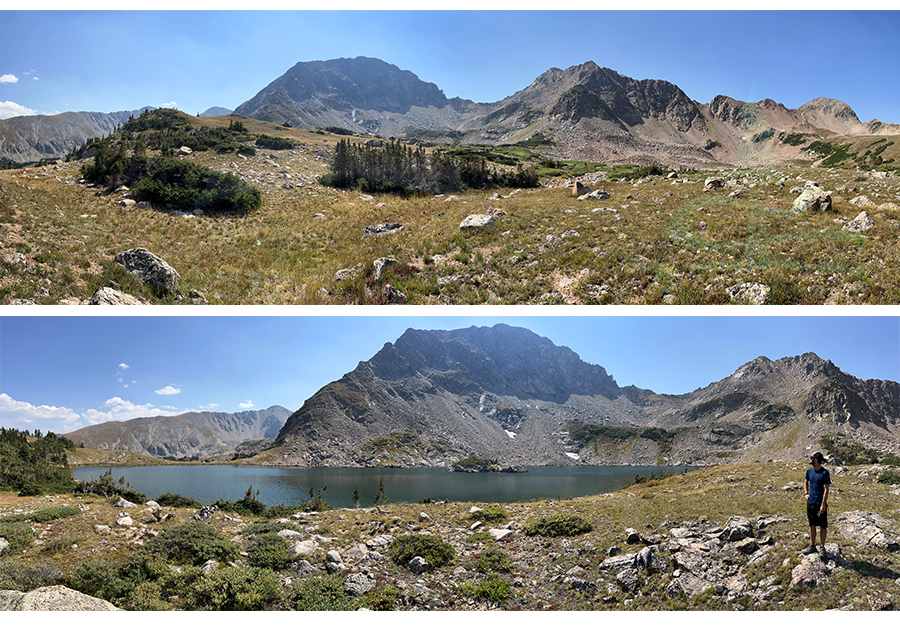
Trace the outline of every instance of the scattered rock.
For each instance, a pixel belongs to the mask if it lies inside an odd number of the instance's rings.
[[[305,541],[297,541],[292,544],[288,552],[293,556],[306,555],[317,552],[320,548],[319,544],[314,540],[307,540]]]
[[[705,180],[703,192],[712,191],[725,186],[725,178],[717,176],[715,177],[711,177]]]
[[[382,224],[371,225],[366,227],[363,236],[364,239],[369,237],[396,233],[404,230],[404,226],[400,223],[386,223]]]
[[[811,182],[807,182],[803,190],[793,204],[793,210],[800,212],[817,211],[827,211],[831,209],[832,205],[831,192],[827,192],[817,183]]]
[[[727,291],[732,300],[745,304],[759,305],[766,304],[770,293],[770,287],[760,283],[741,283],[727,288]]]
[[[860,195],[850,200],[849,203],[855,206],[860,207],[874,207],[875,203],[865,195]]]
[[[423,557],[419,556],[415,556],[408,562],[408,567],[412,572],[416,574],[420,574],[424,572],[428,569],[430,565]]]
[[[494,221],[494,217],[487,214],[472,214],[467,217],[459,224],[459,230],[480,229],[490,226]]]
[[[576,180],[572,188],[572,195],[576,197],[585,195],[591,192],[591,189],[580,182],[581,181]]]
[[[347,576],[345,580],[345,588],[348,594],[353,597],[360,596],[376,588],[376,581],[368,575],[363,573],[355,573]]]
[[[867,212],[863,211],[855,218],[851,221],[845,224],[843,228],[845,230],[853,232],[862,232],[870,230],[875,226],[873,221]]]
[[[378,281],[387,269],[399,264],[397,260],[385,257],[382,257],[375,260],[373,263],[374,280]]]
[[[139,281],[150,288],[157,294],[175,293],[180,282],[180,276],[177,271],[160,258],[144,248],[135,248],[116,255],[115,262],[121,265]]]
[[[396,288],[389,284],[386,284],[382,291],[382,295],[387,304],[392,304],[403,305],[407,304],[408,300],[407,296]]]
[[[102,287],[84,304],[91,305],[150,305],[148,301],[140,297],[136,297],[116,290],[108,287]]]

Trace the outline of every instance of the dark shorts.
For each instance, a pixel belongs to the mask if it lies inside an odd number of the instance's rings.
[[[821,513],[819,511],[821,504],[811,504],[807,503],[807,514],[809,526],[815,527],[828,528],[827,519],[827,509]]]

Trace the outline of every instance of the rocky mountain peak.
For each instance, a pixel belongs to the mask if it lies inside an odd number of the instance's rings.
[[[416,375],[458,375],[485,391],[501,395],[511,395],[523,398],[557,399],[573,394],[618,396],[618,386],[602,367],[585,363],[571,349],[554,345],[549,339],[541,337],[526,329],[499,324],[492,327],[479,327],[450,331],[434,331],[408,330],[393,344],[388,343],[370,362],[373,372],[382,377],[394,379]]]

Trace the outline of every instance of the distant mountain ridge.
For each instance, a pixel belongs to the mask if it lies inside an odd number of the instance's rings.
[[[498,459],[502,465],[637,464],[706,464],[719,460],[802,460],[822,435],[841,433],[884,451],[900,452],[900,382],[857,379],[812,353],[774,361],[761,357],[739,368],[731,376],[690,393],[672,397],[633,387],[621,388],[602,367],[583,362],[575,353],[521,328],[499,325],[450,331],[408,331],[340,379],[323,387],[287,420],[271,448],[252,459],[258,463],[309,466],[443,466],[467,457]]]
[[[95,112],[67,112],[55,115],[21,116],[0,120],[0,158],[21,163],[36,162],[46,158],[55,158],[62,157],[91,138],[100,138],[108,135],[132,116],[136,117],[153,107],[145,107],[137,110],[107,113]]]
[[[656,79],[636,80],[590,61],[564,69],[552,68],[538,76],[530,85],[495,103],[478,103],[458,97],[448,98],[438,86],[377,58],[359,57],[297,63],[233,111],[215,106],[200,114],[206,116],[234,113],[260,120],[304,128],[335,127],[416,142],[497,145],[527,143],[553,159],[692,167],[757,164],[817,159],[803,148],[814,141],[884,135],[900,136],[900,124],[887,124],[874,119],[862,124],[851,107],[840,100],[818,97],[792,110],[769,98],[751,104],[718,94],[706,105],[693,100],[672,82]],[[0,157],[23,163],[61,156],[91,137],[106,135],[138,111],[107,114],[82,112],[47,116],[24,116],[0,121]]]
[[[458,98],[448,99],[438,87],[379,59],[359,58],[298,63],[234,111],[238,114],[275,122],[287,122],[300,127],[334,126],[385,136],[431,139],[440,143],[505,144],[541,139],[554,144],[546,152],[553,157],[620,163],[700,165],[803,157],[798,140],[847,135],[900,134],[900,125],[886,125],[877,121],[862,124],[849,106],[838,100],[817,98],[793,110],[770,99],[750,104],[719,95],[706,105],[694,101],[673,83],[662,80],[635,80],[590,61],[564,69],[551,68],[517,93],[494,103],[478,103]]]
[[[102,423],[84,428],[65,434],[70,440],[89,449],[126,450],[158,457],[184,457],[213,455],[233,450],[246,441],[274,438],[291,412],[282,406],[275,405],[267,409],[234,413],[214,412],[191,412],[175,416],[160,416]]]

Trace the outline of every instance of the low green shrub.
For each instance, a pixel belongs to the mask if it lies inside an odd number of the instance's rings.
[[[9,544],[7,553],[17,551],[23,549],[31,544],[37,539],[37,535],[33,529],[28,524],[21,522],[14,522],[10,523],[0,523],[0,538],[6,539]]]
[[[278,574],[271,570],[257,567],[227,567],[213,572],[197,580],[190,588],[190,601],[194,608],[202,610],[223,611],[240,611],[263,610],[278,602],[283,597]]]
[[[432,535],[408,535],[394,538],[387,548],[387,554],[397,565],[405,567],[413,557],[419,556],[425,559],[431,568],[436,568],[448,564],[455,557],[455,551],[451,545]]]
[[[384,588],[371,591],[363,595],[356,599],[356,608],[365,608],[374,611],[391,611],[396,610],[397,604],[402,595],[402,590],[397,587],[391,585]]]
[[[0,562],[0,590],[13,590],[25,592],[42,587],[60,583],[64,579],[64,574],[58,567],[51,565],[25,563],[15,560],[7,560]]]
[[[509,582],[497,577],[492,577],[474,584],[470,583],[462,583],[458,588],[460,594],[466,598],[484,599],[499,605],[505,604],[511,596],[511,586]]]
[[[157,537],[150,540],[144,545],[144,552],[175,563],[199,565],[209,560],[215,560],[221,562],[226,562],[236,558],[239,552],[239,546],[224,538],[212,527],[194,521],[164,530]]]
[[[77,564],[71,569],[65,583],[68,587],[85,594],[112,602],[116,602],[120,598],[127,596],[138,584],[130,583],[119,575],[123,565],[107,559],[99,558],[86,560]]]
[[[513,567],[512,563],[506,553],[501,549],[495,546],[490,546],[476,556],[474,560],[469,565],[470,569],[483,573],[509,572]]]
[[[592,531],[593,527],[587,519],[577,514],[559,514],[550,516],[541,516],[526,523],[522,529],[526,536],[542,536],[546,537],[575,536]]]
[[[55,506],[38,510],[30,513],[16,514],[12,514],[0,517],[0,523],[17,522],[32,521],[30,522],[40,523],[69,517],[80,513],[79,509],[75,507],[63,506]]]
[[[156,498],[155,500],[161,507],[176,508],[199,508],[203,505],[193,499],[182,496],[176,493],[165,493]]]
[[[298,583],[293,589],[290,596],[290,605],[293,610],[302,611],[350,611],[356,608],[347,594],[342,580],[336,576],[310,578]]]
[[[293,561],[290,552],[290,543],[284,538],[273,532],[255,535],[248,551],[250,564],[255,567],[270,569],[276,571],[286,568]]]
[[[881,473],[877,479],[877,482],[892,485],[896,484],[900,484],[900,473],[895,470],[886,470]]]
[[[469,514],[468,519],[472,521],[479,521],[491,523],[504,521],[508,520],[508,512],[503,507],[497,506],[490,506],[475,512]]]

